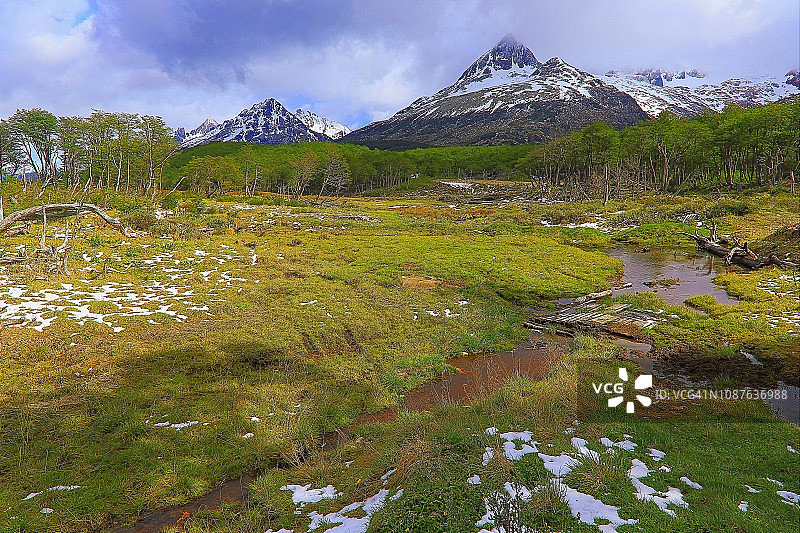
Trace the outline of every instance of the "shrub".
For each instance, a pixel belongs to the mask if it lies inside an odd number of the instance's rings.
[[[149,231],[157,221],[155,213],[151,209],[141,208],[143,209],[138,209],[127,214],[122,217],[122,221],[125,226],[141,231]]]
[[[222,216],[216,215],[211,215],[203,218],[203,225],[216,231],[220,231],[229,228],[229,222],[227,218]]]

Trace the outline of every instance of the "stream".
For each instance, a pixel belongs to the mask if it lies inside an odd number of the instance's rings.
[[[741,267],[726,265],[723,260],[697,250],[689,253],[676,251],[656,250],[644,252],[625,245],[609,250],[608,255],[620,259],[624,265],[624,272],[619,284],[630,286],[612,291],[614,295],[652,292],[667,302],[674,305],[682,305],[685,299],[694,296],[707,294],[713,296],[718,304],[733,305],[739,302],[714,282],[716,274],[731,272],[742,272]],[[800,425],[800,387],[780,382],[776,385],[782,396],[785,390],[786,398],[767,399],[765,402],[777,417],[796,425]],[[612,343],[629,350],[627,359],[637,363],[645,372],[654,373],[654,359],[648,356],[650,345],[619,338],[611,339]],[[748,356],[749,361],[756,366],[762,366],[753,356]],[[650,283],[660,280],[664,283]]]
[[[726,265],[724,261],[709,254],[697,251],[688,254],[679,251],[655,250],[643,252],[630,247],[616,247],[609,251],[607,255],[621,260],[624,265],[624,273],[620,282],[632,284],[628,287],[614,290],[614,295],[631,294],[642,292],[652,292],[668,303],[675,305],[683,305],[684,300],[693,296],[708,294],[714,297],[718,304],[733,305],[738,302],[724,290],[713,282],[715,275],[729,271],[742,271],[739,267]]]
[[[568,353],[571,341],[570,337],[549,333],[533,332],[528,338],[508,352],[471,354],[452,358],[447,362],[457,370],[425,383],[409,392],[399,406],[364,415],[349,426],[323,435],[321,446],[323,450],[334,449],[349,438],[349,430],[366,423],[388,422],[395,418],[400,409],[423,411],[445,403],[467,404],[471,398],[496,389],[511,376],[525,376],[537,379],[543,379],[555,363]],[[614,295],[653,292],[670,304],[681,305],[685,299],[696,295],[711,294],[719,304],[733,305],[738,302],[712,281],[717,273],[739,268],[725,265],[723,261],[702,253],[686,254],[661,251],[642,252],[628,247],[617,247],[607,253],[611,256],[620,259],[624,264],[624,272],[618,283],[624,288],[614,289]],[[254,478],[254,474],[249,474],[221,484],[212,493],[183,505],[145,512],[135,526],[114,529],[119,532],[138,533],[157,532],[200,510],[218,507],[223,503],[245,501],[248,496],[248,487]],[[625,349],[625,359],[635,362],[647,373],[654,373],[654,358],[650,355],[651,345],[628,338],[612,336],[609,341]],[[800,421],[800,392],[796,386],[779,384],[787,390],[788,399],[767,401],[778,417],[796,424]]]

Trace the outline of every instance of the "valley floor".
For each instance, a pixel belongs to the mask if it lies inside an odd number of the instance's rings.
[[[0,529],[11,531],[103,531],[135,526],[137,519],[202,496],[223,481],[257,473],[247,499],[181,517],[174,530],[205,531],[483,531],[794,531],[800,520],[800,428],[773,416],[764,403],[699,400],[667,405],[668,418],[592,418],[602,405],[579,406],[578,379],[614,380],[620,365],[639,373],[622,348],[594,335],[578,335],[559,346],[541,378],[515,375],[460,403],[445,401],[352,426],[349,439],[332,449],[322,446],[326,433],[352,425],[366,414],[397,406],[417,386],[455,371],[448,362],[460,355],[508,350],[531,335],[524,325],[532,310],[551,310],[557,300],[609,289],[621,276],[622,262],[606,253],[617,246],[692,254],[695,246],[679,231],[705,231],[709,221],[759,248],[797,253],[798,199],[783,193],[755,193],[737,198],[663,196],[610,202],[562,203],[526,200],[525,184],[510,184],[503,200],[496,200],[503,183],[453,181],[389,197],[328,200],[325,205],[289,207],[243,197],[233,203],[182,199],[176,206],[128,215],[139,227],[136,237],[122,236],[89,217],[80,221],[67,275],[54,276],[15,265],[0,266]],[[720,387],[800,385],[800,280],[797,273],[770,268],[756,272],[722,271],[714,280],[734,301],[727,305],[700,294],[680,304],[661,299],[671,280],[653,279],[660,291],[611,297],[665,318],[642,334],[671,375],[682,375]],[[38,236],[4,237],[6,255],[35,244]],[[735,370],[752,367],[746,353],[762,365],[751,374]],[[64,227],[50,225],[52,243]]]

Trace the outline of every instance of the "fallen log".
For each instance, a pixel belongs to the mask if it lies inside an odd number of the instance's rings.
[[[592,293],[576,298],[574,301],[575,304],[579,304],[584,303],[591,300],[595,300],[613,295],[611,290],[605,290],[600,292]]]
[[[108,215],[100,208],[93,204],[73,203],[63,203],[61,204],[52,204],[40,205],[16,211],[3,218],[0,222],[0,234],[4,233],[17,223],[34,221],[55,220],[79,215],[85,213],[91,213],[96,215],[108,224],[127,236],[126,230],[121,221]]]
[[[681,232],[682,234],[691,238],[697,243],[698,247],[714,255],[725,259],[727,264],[735,264],[753,270],[759,269],[771,265],[775,265],[787,269],[796,269],[800,268],[799,264],[786,260],[780,259],[774,255],[767,257],[756,257],[749,249],[746,244],[743,248],[736,247],[732,249],[724,247],[718,243],[700,235]]]

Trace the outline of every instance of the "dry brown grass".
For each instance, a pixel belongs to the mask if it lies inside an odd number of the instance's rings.
[[[443,280],[430,276],[424,276],[408,275],[402,277],[402,286],[407,287],[433,289],[441,286],[444,282]]]

